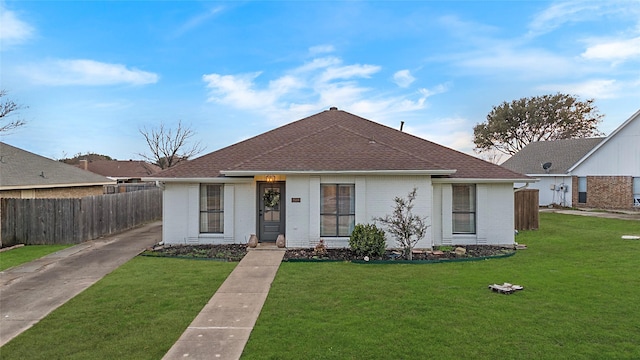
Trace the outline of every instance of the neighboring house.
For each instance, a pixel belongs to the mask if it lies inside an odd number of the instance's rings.
[[[40,156],[4,143],[0,142],[0,197],[11,198],[78,198],[87,196],[104,194],[104,185],[116,184],[114,180],[53,160]]]
[[[136,160],[121,161],[115,160],[80,160],[76,167],[104,176],[117,181],[118,186],[110,186],[107,188],[108,192],[123,192],[155,187],[155,184],[142,182],[142,177],[148,177],[162,170],[159,166],[144,161]]]
[[[572,206],[572,196],[570,190],[572,186],[572,177],[567,171],[599,143],[604,139],[602,138],[585,138],[581,139],[567,139],[552,141],[531,142],[524,148],[503,163],[502,167],[540,179],[535,183],[531,183],[528,188],[539,190],[539,205],[544,206],[555,204],[568,207]],[[525,184],[516,184],[517,188]]]
[[[544,206],[554,204],[571,207],[582,207],[612,209],[640,209],[640,109],[605,138],[575,139],[531,143],[501,165],[513,171],[521,172],[533,177],[540,178],[540,182],[529,186],[540,189],[540,205]],[[552,164],[545,170],[541,167],[548,163]]]
[[[510,245],[514,243],[514,183],[535,180],[493,164],[337,109],[330,109],[243,141],[158,173],[148,180],[160,181],[164,187],[163,214],[163,241],[168,244],[184,243],[246,243],[251,234],[257,234],[261,242],[275,241],[278,235],[286,235],[286,247],[311,247],[322,238],[329,247],[346,247],[355,223],[373,223],[373,218],[390,214],[393,210],[395,197],[405,197],[415,187],[418,191],[413,213],[427,218],[430,227],[427,236],[416,247],[423,248],[444,244],[493,244]],[[388,239],[391,248],[395,243],[392,239]]]

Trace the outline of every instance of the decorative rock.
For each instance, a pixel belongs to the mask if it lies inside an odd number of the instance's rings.
[[[258,239],[256,235],[252,233],[249,239],[248,245],[250,248],[254,248],[257,247],[258,243]]]
[[[285,236],[283,234],[279,234],[276,240],[276,246],[279,248],[284,248],[285,246]]]
[[[457,256],[461,256],[466,254],[466,249],[461,247],[457,247],[455,250],[456,257]]]
[[[435,250],[431,253],[435,256],[439,256],[444,255],[444,252],[440,250]]]
[[[523,244],[517,244],[516,246],[516,250],[522,250],[527,249],[527,245]]]

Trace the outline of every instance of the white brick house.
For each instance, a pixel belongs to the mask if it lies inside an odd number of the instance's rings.
[[[331,109],[297,121],[166,170],[146,179],[162,182],[164,189],[163,242],[173,244],[196,243],[246,243],[251,234],[257,234],[261,242],[275,241],[279,234],[285,235],[287,247],[310,247],[322,238],[330,247],[345,247],[354,225],[358,223],[371,223],[373,218],[389,214],[393,209],[393,201],[396,196],[405,197],[415,187],[417,191],[414,213],[428,217],[429,235],[416,246],[423,249],[442,244],[492,244],[509,245],[514,243],[514,183],[532,181],[528,177],[473,157],[337,109]],[[388,238],[389,246],[394,246],[393,240]]]

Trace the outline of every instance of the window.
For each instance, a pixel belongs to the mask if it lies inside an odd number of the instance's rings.
[[[476,187],[472,184],[455,184],[452,186],[453,194],[453,234],[476,234]]]
[[[633,197],[634,201],[633,203],[634,207],[640,207],[640,177],[634,177],[633,180]]]
[[[578,203],[586,204],[587,200],[587,178],[585,177],[578,177]]]
[[[321,227],[320,235],[326,237],[337,237],[339,236],[346,237],[350,236],[355,224],[355,185],[351,184],[321,184],[321,207],[320,211],[321,221],[320,227]]]
[[[224,233],[224,215],[223,185],[215,185],[201,184],[200,189],[200,233]]]

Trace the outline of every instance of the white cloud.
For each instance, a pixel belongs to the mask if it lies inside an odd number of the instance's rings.
[[[406,132],[428,140],[468,154],[473,156],[477,156],[473,151],[475,145],[473,142],[473,134],[469,130],[473,126],[470,120],[460,117],[448,117],[435,120],[426,125],[415,125],[411,120],[405,124]]]
[[[128,69],[125,65],[104,63],[92,60],[82,59],[76,59],[74,60],[54,60],[30,64],[22,66],[21,69],[25,76],[29,78],[33,81],[45,85],[59,86],[70,85],[87,85],[91,86],[124,84],[137,85],[142,85],[156,83],[160,77],[157,74],[136,69]]]
[[[617,97],[623,85],[612,79],[595,79],[578,83],[568,84],[549,84],[538,87],[541,90],[551,92],[560,92],[577,95],[584,98],[605,99]]]
[[[378,121],[396,120],[398,114],[411,112],[426,108],[426,99],[430,96],[446,91],[447,85],[439,85],[431,89],[423,89],[404,94],[382,95],[372,94],[372,89],[360,84],[359,80],[371,78],[381,70],[380,66],[368,64],[344,65],[341,59],[333,56],[314,59],[297,67],[285,71],[283,75],[273,80],[265,81],[261,72],[245,74],[226,75],[213,73],[204,75],[202,79],[210,91],[208,100],[243,110],[258,112],[275,122],[282,123],[299,118],[328,107],[334,106],[366,117],[370,116]]]
[[[15,12],[6,9],[0,1],[0,40],[4,44],[14,44],[21,43],[32,37],[35,31],[32,26],[18,18]]]
[[[616,40],[606,41],[590,46],[583,52],[581,56],[587,59],[621,61],[627,60],[631,58],[640,57],[640,36],[634,38],[622,40]]]
[[[320,54],[326,53],[330,53],[335,51],[335,49],[333,45],[325,44],[323,45],[319,45],[313,46],[309,48],[309,53],[313,56]]]
[[[174,37],[179,37],[204,23],[208,20],[212,18],[219,13],[224,9],[222,6],[219,6],[208,10],[189,19],[183,24],[178,28],[174,34]]]
[[[394,82],[400,87],[405,88],[406,88],[412,84],[416,79],[411,74],[409,70],[405,69],[396,72],[393,77]]]
[[[369,65],[364,65],[356,64],[354,65],[350,65],[338,67],[328,67],[324,72],[321,77],[321,82],[329,82],[333,80],[344,79],[359,78],[357,77],[367,78],[381,69],[381,66]]]

